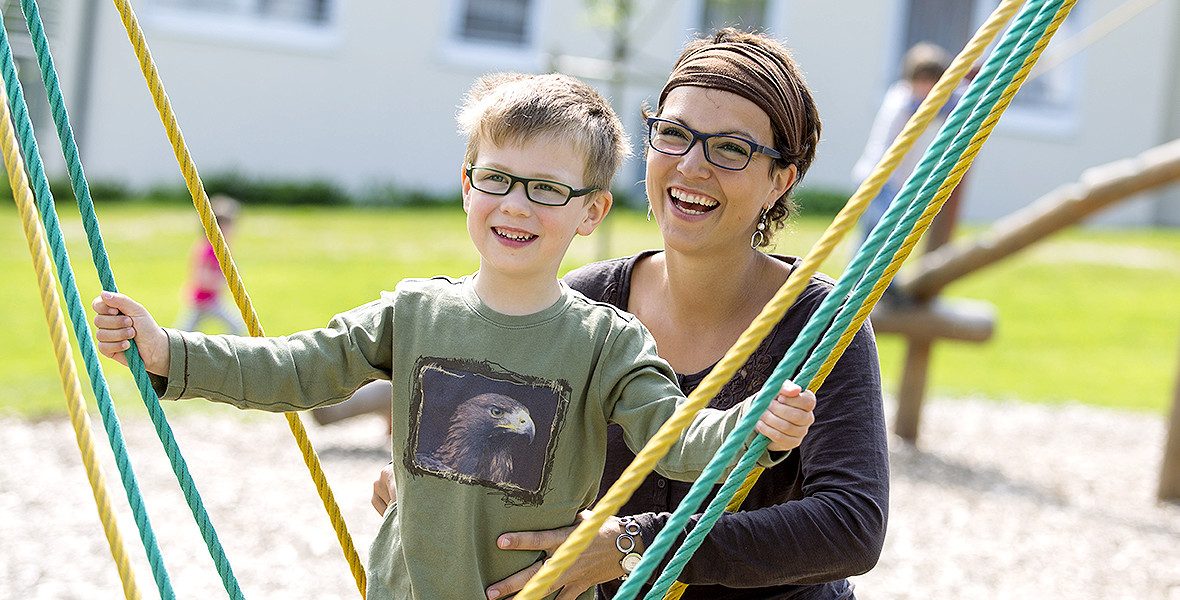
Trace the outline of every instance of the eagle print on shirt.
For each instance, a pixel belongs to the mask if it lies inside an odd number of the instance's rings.
[[[541,503],[551,475],[557,436],[570,398],[569,383],[512,373],[492,362],[421,357],[415,367],[410,411],[409,436],[404,459],[406,468],[413,474],[445,478],[465,484],[489,487],[504,493],[506,505],[537,505]]]

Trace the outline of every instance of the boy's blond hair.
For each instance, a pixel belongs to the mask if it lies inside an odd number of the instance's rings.
[[[547,135],[560,142],[570,144],[582,151],[585,159],[584,186],[609,191],[614,174],[629,152],[627,136],[620,121],[608,102],[593,88],[580,80],[563,74],[534,75],[515,73],[498,73],[479,78],[467,94],[457,116],[460,132],[468,139],[464,162],[474,165],[483,142],[499,145],[519,143],[540,135]]]

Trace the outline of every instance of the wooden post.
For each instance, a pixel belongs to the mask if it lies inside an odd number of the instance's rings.
[[[1169,428],[1165,445],[1158,496],[1162,501],[1180,501],[1180,368],[1178,368]]]
[[[1061,186],[1039,199],[1029,207],[997,223],[988,234],[972,245],[947,244],[953,219],[928,232],[928,250],[920,259],[912,275],[895,284],[901,291],[923,304],[935,298],[944,286],[957,279],[1000,260],[1106,207],[1139,192],[1152,189],[1180,180],[1180,139],[1145,151],[1134,157],[1106,164],[1084,171],[1078,182]],[[895,433],[909,442],[916,441],[933,337],[919,338],[912,330],[901,330],[907,338],[907,356],[898,397],[898,412],[895,422]],[[1180,386],[1176,396],[1170,437],[1160,494],[1175,497],[1180,498],[1180,414]],[[958,204],[948,199],[953,217]],[[990,336],[990,322],[986,334]]]
[[[922,404],[925,390],[932,340],[908,337],[905,364],[898,393],[898,405],[894,428],[897,435],[907,442],[915,443],[918,435]]]
[[[929,332],[924,336],[918,332],[934,323],[933,319],[924,318],[903,328],[906,333],[907,351],[898,393],[898,404],[894,428],[897,435],[908,442],[916,443],[919,431],[921,410],[927,381],[930,356],[935,335]],[[957,220],[965,181],[965,177],[953,190],[927,231],[925,237],[925,251],[930,252],[950,242]],[[923,318],[937,313],[936,308],[932,302],[925,302],[917,309],[923,309]],[[992,321],[989,317],[985,324],[986,333],[982,339],[990,337]],[[916,314],[920,311],[911,311]]]
[[[1064,185],[1048,193],[1028,207],[996,223],[989,232],[972,244],[950,244],[922,256],[911,275],[899,283],[901,290],[919,299],[932,297],[947,284],[1013,254],[1046,237],[1136,193],[1157,188],[1180,180],[1180,139],[1145,151],[1135,157],[1114,162],[1086,170],[1078,182]]]
[[[962,195],[965,188],[970,170],[961,179],[958,185],[954,188],[933,220],[924,237],[925,241],[924,251],[928,253],[938,249],[951,241],[958,219],[962,203]]]

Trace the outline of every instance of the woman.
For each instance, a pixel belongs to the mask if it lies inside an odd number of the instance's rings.
[[[688,45],[672,72],[650,120],[645,184],[652,212],[663,237],[665,249],[588,265],[567,274],[565,282],[592,298],[635,313],[656,338],[660,354],[675,368],[685,393],[694,389],[737,339],[785,281],[799,259],[759,252],[793,212],[789,196],[813,160],[821,126],[810,93],[787,50],[764,35],[728,29]],[[800,447],[783,462],[763,473],[739,512],[721,517],[678,579],[690,585],[684,598],[775,598],[844,599],[854,597],[848,578],[873,568],[883,545],[888,501],[888,457],[875,342],[867,323],[858,333],[817,394],[815,421]],[[830,279],[817,275],[745,365],[709,405],[726,409],[759,390],[833,284]],[[573,598],[598,583],[600,595],[612,596],[623,573],[620,518],[606,521],[592,545],[553,587],[564,588],[559,598]],[[651,474],[620,512],[639,526],[634,545],[640,551],[650,543],[691,486]],[[502,549],[554,551],[573,529],[506,533],[498,540]],[[617,430],[611,432],[601,492],[609,488],[634,457]],[[492,600],[519,590],[539,568],[538,564],[488,588]],[[381,510],[394,492],[381,479],[375,485],[374,506]]]

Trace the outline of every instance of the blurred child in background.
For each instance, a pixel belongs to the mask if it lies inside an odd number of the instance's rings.
[[[181,291],[182,307],[174,325],[177,330],[196,331],[203,320],[212,319],[221,322],[226,332],[242,336],[246,331],[245,324],[232,304],[228,306],[222,300],[227,285],[212,244],[205,236],[193,245],[190,255],[188,277]],[[239,202],[228,196],[216,195],[210,201],[218,226],[228,242],[240,208]]]

